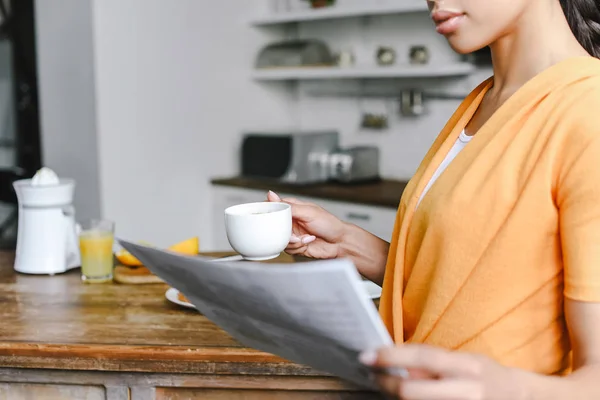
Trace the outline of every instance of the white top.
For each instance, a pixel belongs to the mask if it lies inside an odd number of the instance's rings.
[[[420,197],[417,207],[420,203],[425,195],[433,184],[444,171],[453,160],[464,148],[468,143],[472,140],[473,136],[468,136],[463,129],[455,143],[438,168],[435,172],[431,179],[428,183]]]

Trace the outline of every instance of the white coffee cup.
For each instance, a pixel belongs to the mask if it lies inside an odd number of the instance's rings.
[[[233,249],[245,259],[255,261],[266,260],[276,258],[288,245],[292,232],[292,218],[290,205],[282,202],[258,202],[237,205],[225,209],[225,227],[228,240]]]

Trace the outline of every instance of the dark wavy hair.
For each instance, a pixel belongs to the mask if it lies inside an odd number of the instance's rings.
[[[560,3],[566,16],[571,29],[579,42],[589,53],[595,57],[600,58],[600,0],[560,0]]]

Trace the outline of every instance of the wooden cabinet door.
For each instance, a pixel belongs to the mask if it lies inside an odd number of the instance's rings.
[[[63,384],[20,383],[0,383],[0,400],[36,400],[40,399],[47,400],[107,400],[107,395],[106,389],[102,386],[73,385]]]
[[[380,399],[376,394],[367,392],[333,391],[273,390],[265,389],[255,389],[251,390],[245,389],[240,390],[236,389],[197,389],[157,388],[155,400],[365,400]]]

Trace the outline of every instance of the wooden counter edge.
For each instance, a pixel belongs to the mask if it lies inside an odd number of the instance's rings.
[[[104,386],[108,388],[127,388],[124,383],[135,388],[152,387],[163,389],[175,388],[252,390],[299,391],[310,393],[310,391],[341,391],[364,392],[369,390],[333,377],[318,377],[284,376],[275,377],[269,376],[251,376],[182,374],[144,374],[127,372],[67,371],[62,370],[32,369],[25,370],[0,368],[0,383],[5,382],[27,384],[34,382],[38,384],[52,384],[82,385],[82,381],[89,385]],[[149,397],[137,397],[146,400]]]
[[[265,197],[268,190],[273,190],[279,192],[287,192],[292,195],[307,196],[327,200],[340,201],[360,205],[373,206],[377,206],[386,208],[397,209],[403,192],[408,184],[408,181],[382,179],[374,182],[346,184],[326,182],[313,184],[299,185],[281,182],[261,180],[238,176],[232,177],[215,177],[210,180],[211,185],[216,186],[227,187],[265,191]],[[382,186],[393,188],[392,193],[382,197],[380,192],[374,188],[382,189]],[[362,191],[367,190],[366,194]],[[380,193],[377,195],[372,193]]]
[[[322,376],[330,376],[316,371],[309,367],[296,364],[267,353],[241,348],[194,348],[163,346],[92,345],[70,344],[37,344],[13,342],[9,343],[0,343],[0,368],[29,368],[73,370],[116,371],[165,373],[229,374],[252,375]]]
[[[75,357],[94,358],[103,357],[118,360],[134,359],[155,360],[177,360],[223,362],[268,362],[285,363],[286,361],[274,355],[245,348],[214,347],[208,348],[196,348],[181,346],[151,346],[129,345],[96,345],[74,344],[45,344],[10,342],[0,343],[0,356],[8,355],[21,356]]]

